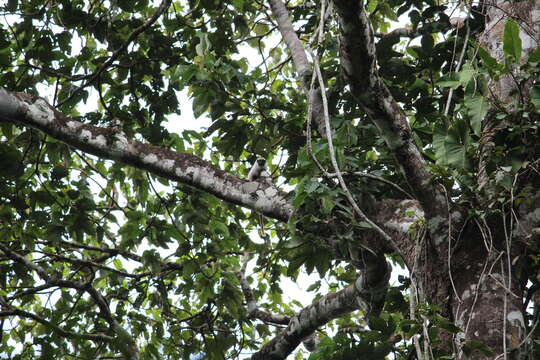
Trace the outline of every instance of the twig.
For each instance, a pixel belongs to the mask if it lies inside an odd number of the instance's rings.
[[[467,26],[466,36],[465,37],[463,46],[458,63],[456,66],[455,71],[458,72],[460,68],[463,61],[470,34],[470,27],[467,18],[466,22],[467,22],[466,26]],[[453,88],[450,88],[446,104],[444,111],[444,115],[447,116],[448,114],[451,101],[453,94]]]
[[[356,176],[363,177],[371,179],[385,183],[393,187],[404,194],[410,199],[414,199],[414,196],[412,195],[395,183],[382,177],[368,173],[364,172],[356,171],[354,172],[342,172],[343,177],[344,176]],[[331,178],[337,177],[337,173],[325,173],[324,176]]]
[[[73,339],[82,339],[96,341],[112,341],[113,338],[104,334],[84,334],[71,332],[67,331],[51,322],[32,313],[19,309],[13,309],[5,311],[0,311],[0,317],[13,316],[17,316],[22,317],[29,318],[44,325],[48,328],[62,336]]]
[[[381,235],[394,249],[398,254],[400,253],[399,248],[392,237],[391,237],[381,228],[370,219],[367,216],[359,207],[354,199],[345,182],[340,171],[336,158],[333,142],[329,116],[328,105],[324,81],[322,76],[317,57],[313,55],[315,73],[318,79],[323,103],[324,118],[326,130],[326,134],[331,162],[341,187],[354,210],[362,220],[369,224],[371,228]],[[366,249],[371,251],[370,249]]]

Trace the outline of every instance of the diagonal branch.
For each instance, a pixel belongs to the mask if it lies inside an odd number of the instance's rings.
[[[334,0],[341,26],[340,47],[340,55],[343,76],[350,86],[352,94],[376,126],[394,156],[397,165],[410,185],[432,223],[430,229],[437,245],[446,238],[447,208],[444,195],[433,182],[433,178],[419,150],[413,141],[411,131],[406,117],[378,73],[373,30],[362,1],[356,1]]]
[[[273,14],[283,39],[291,53],[296,70],[303,81],[304,88],[309,88],[309,83],[311,75],[311,69],[305,50],[300,41],[295,31],[289,16],[289,14],[284,3],[280,0],[270,0],[269,2]]]
[[[92,334],[76,333],[68,331],[37,315],[23,310],[14,308],[10,306],[10,310],[0,311],[0,318],[11,316],[16,316],[31,319],[37,322],[42,324],[49,329],[60,335],[60,336],[72,339],[80,339],[96,341],[100,342],[113,340],[113,338],[104,334]]]
[[[76,281],[63,279],[56,276],[52,276],[42,267],[33,263],[22,255],[12,250],[3,244],[0,244],[0,250],[9,258],[16,262],[20,263],[36,272],[41,279],[45,281],[47,285],[52,286],[65,287],[87,292],[91,296],[101,312],[101,316],[113,327],[115,321],[111,312],[108,304],[104,297],[88,284]]]
[[[304,47],[294,29],[285,4],[280,0],[269,0],[270,6],[274,17],[277,22],[280,33],[291,53],[297,74],[304,90],[308,97],[311,108],[310,116],[317,125],[319,133],[323,138],[327,135],[323,113],[323,102],[320,88],[311,88],[312,70]]]
[[[214,195],[226,201],[256,210],[267,216],[286,222],[293,209],[282,192],[267,184],[245,181],[216,168],[207,162],[190,153],[181,153],[129,139],[123,134],[111,128],[104,128],[84,124],[64,115],[51,106],[42,98],[22,93],[12,93],[0,88],[0,123],[9,122],[35,128],[65,143],[90,154],[124,163],[174,181],[185,184]]]
[[[264,322],[280,325],[287,325],[290,321],[290,317],[284,315],[278,314],[273,314],[259,309],[259,307],[256,301],[255,297],[247,279],[245,275],[246,271],[247,264],[250,259],[249,255],[244,255],[243,264],[241,270],[237,272],[237,276],[240,282],[241,288],[247,303],[247,307],[248,317],[258,319]]]
[[[330,321],[357,310],[362,310],[367,314],[376,314],[381,311],[386,294],[391,267],[382,257],[372,257],[368,255],[365,265],[355,283],[336,293],[331,293],[322,297],[317,301],[306,307],[292,317],[287,327],[273,339],[262,347],[260,351],[252,355],[252,360],[273,360],[284,359],[303,341],[312,335],[317,328],[324,325]]]

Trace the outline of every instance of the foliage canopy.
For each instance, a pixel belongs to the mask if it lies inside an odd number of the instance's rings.
[[[0,351],[14,359],[53,358],[95,358],[188,359],[196,353],[210,359],[237,358],[254,353],[277,334],[275,325],[250,317],[240,272],[247,253],[252,257],[246,272],[259,307],[290,317],[329,291],[343,290],[356,281],[358,270],[348,251],[359,235],[373,232],[371,219],[388,231],[377,217],[401,200],[422,197],[394,145],[405,140],[416,146],[434,185],[463,219],[492,226],[495,217],[521,207],[537,206],[538,131],[540,50],[524,51],[519,21],[505,20],[501,37],[505,59],[496,59],[477,38],[485,29],[484,13],[476,7],[465,8],[466,25],[456,27],[449,17],[453,4],[430,0],[367,1],[365,6],[374,34],[378,73],[411,129],[406,140],[371,119],[370,104],[384,99],[384,91],[355,96],[355,87],[342,67],[343,1],[336,1],[337,12],[328,2],[288,1],[287,9],[299,39],[320,66],[333,140],[332,147],[309,111],[309,89],[317,88],[315,70],[301,73],[279,30],[276,10],[264,2],[246,0],[132,1],[10,0],[0,7],[0,86],[10,91],[45,96],[60,113],[85,124],[122,132],[129,139],[196,156],[233,175],[244,179],[255,157],[265,156],[277,186],[295,210],[290,219],[261,217],[255,204],[252,210],[218,198],[214,194],[129,165],[118,157],[88,155],[86,148],[67,145],[62,136],[0,120],[0,327],[3,331]],[[297,359],[351,359],[362,353],[365,359],[407,359],[416,351],[413,336],[428,337],[438,359],[453,352],[444,342],[462,330],[436,301],[421,302],[411,319],[408,292],[415,280],[403,276],[388,290],[383,311],[366,318],[368,311],[348,312],[317,332],[321,340],[315,352],[298,351]],[[537,243],[527,242],[519,260],[522,283],[538,287],[539,260]],[[303,271],[321,277],[307,288],[313,299],[291,299],[282,285],[284,277],[304,281]],[[402,233],[415,241],[431,230],[416,208],[395,216],[409,217],[409,224]],[[493,84],[512,74],[517,90],[512,102],[497,101]],[[363,219],[354,209],[343,186],[334,178],[334,157],[352,196],[369,217]],[[391,246],[379,239],[377,254],[385,253],[395,265],[412,265]],[[185,118],[192,112],[196,119],[209,118],[212,125],[202,130],[187,130]],[[491,354],[489,347],[472,340],[461,351]],[[524,311],[525,328],[538,320],[538,315]],[[392,32],[398,19],[408,22],[407,32]]]

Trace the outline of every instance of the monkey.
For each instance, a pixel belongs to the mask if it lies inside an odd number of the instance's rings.
[[[264,180],[269,181],[267,180],[271,177],[267,170],[266,161],[264,158],[258,158],[253,165],[250,171],[249,170],[248,179],[250,181],[257,181]]]

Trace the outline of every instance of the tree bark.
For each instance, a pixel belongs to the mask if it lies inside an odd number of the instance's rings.
[[[12,93],[0,88],[0,120],[35,128],[65,143],[90,154],[124,163],[183,184],[191,186],[214,195],[226,201],[256,210],[269,217],[284,221],[289,218],[293,210],[284,193],[273,186],[257,182],[250,182],[231,175],[190,153],[181,153],[129,139],[122,133],[110,128],[105,128],[84,124],[66,116],[55,109],[42,98],[22,93]]]

